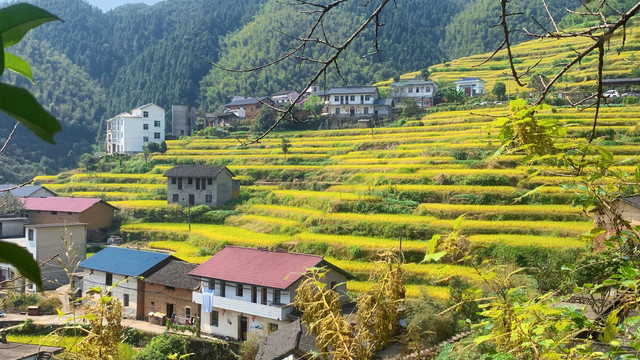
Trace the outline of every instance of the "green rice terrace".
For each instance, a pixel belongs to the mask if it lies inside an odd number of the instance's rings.
[[[120,231],[126,240],[148,241],[148,247],[172,251],[183,260],[200,263],[225,244],[248,246],[285,246],[295,251],[321,254],[340,267],[356,275],[358,280],[349,283],[349,291],[360,292],[369,287],[368,276],[377,250],[402,246],[407,262],[408,295],[416,297],[424,293],[440,300],[448,297],[447,281],[454,275],[473,282],[479,276],[470,264],[448,265],[421,262],[426,252],[428,240],[435,234],[447,235],[458,215],[466,214],[461,230],[470,245],[479,247],[481,256],[527,266],[528,259],[543,254],[558,254],[571,257],[587,248],[579,235],[592,229],[592,220],[580,208],[572,207],[573,193],[562,189],[571,186],[571,180],[556,171],[544,172],[521,186],[519,182],[533,170],[519,162],[520,155],[492,157],[499,144],[491,116],[507,115],[507,107],[464,111],[437,112],[399,127],[277,133],[257,144],[243,146],[235,139],[192,138],[168,142],[168,152],[150,157],[146,173],[80,172],[38,177],[34,180],[65,196],[102,197],[121,209],[125,215]],[[161,174],[175,164],[227,165],[241,181],[240,199],[223,209],[214,211],[204,207],[180,208],[166,203],[166,180]],[[640,106],[603,107],[599,123],[599,138],[621,162],[619,169],[635,172],[640,150],[637,125],[640,118]],[[542,118],[556,118],[569,124],[567,138],[584,139],[589,133],[593,110],[549,109],[540,112]],[[292,143],[286,158],[280,148],[281,138],[286,138]],[[532,195],[516,200],[539,185],[545,185]],[[190,232],[186,212],[191,220]]]

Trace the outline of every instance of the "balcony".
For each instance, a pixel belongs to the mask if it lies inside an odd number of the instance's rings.
[[[248,301],[217,296],[213,296],[213,307],[237,312],[245,314],[257,316],[275,320],[284,320],[291,312],[292,307],[282,304],[269,303],[266,305],[258,303],[253,303]],[[192,292],[192,301],[197,304],[202,304],[203,293],[199,292]]]

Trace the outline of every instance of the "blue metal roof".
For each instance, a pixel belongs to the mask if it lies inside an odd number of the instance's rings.
[[[136,250],[118,247],[108,247],[81,262],[79,266],[89,269],[129,276],[140,276],[152,268],[171,256],[171,255],[162,253]]]

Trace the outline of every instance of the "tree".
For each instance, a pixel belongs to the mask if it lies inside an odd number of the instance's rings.
[[[314,117],[320,116],[324,107],[324,102],[322,98],[314,94],[311,94],[304,103],[303,106],[303,110],[310,112]]]
[[[251,130],[255,133],[263,133],[268,131],[275,124],[276,116],[276,110],[270,107],[263,105],[260,109],[259,114]]]
[[[408,117],[412,117],[418,115],[422,112],[422,110],[415,100],[410,98],[405,98],[400,101],[399,106],[401,109],[402,107],[402,112],[403,116]]]
[[[285,163],[286,161],[286,157],[290,147],[291,147],[291,144],[288,139],[284,138],[282,138],[281,143],[281,149],[285,157]]]
[[[438,101],[449,103],[462,103],[466,101],[467,96],[461,91],[456,90],[456,86],[452,82],[444,81],[439,81],[438,84],[438,88],[434,95],[434,98],[441,99]]]
[[[22,201],[10,192],[0,192],[0,214],[20,214],[24,213],[25,209]]]
[[[50,21],[60,20],[58,17],[38,7],[28,4],[15,4],[0,10],[0,40],[3,50],[0,55],[0,76],[7,69],[11,70],[28,78],[33,81],[30,65],[26,61],[4,50],[20,41],[28,31]],[[60,124],[53,116],[46,112],[30,93],[25,89],[3,83],[0,83],[0,109],[16,119],[36,135],[47,142],[54,143],[53,136],[62,129]],[[29,252],[17,245],[0,241],[0,261],[14,266],[21,274],[42,289],[42,281],[38,265]],[[17,122],[0,151],[1,156],[19,124]]]
[[[421,69],[421,74],[422,78],[426,81],[429,80],[430,73],[428,69],[423,69],[422,71]]]
[[[496,96],[498,100],[505,100],[506,91],[506,87],[504,83],[502,82],[496,82],[492,90],[492,94]]]

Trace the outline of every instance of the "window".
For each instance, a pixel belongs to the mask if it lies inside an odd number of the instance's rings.
[[[413,88],[408,88],[408,93],[413,93]]]
[[[143,111],[143,116],[144,118],[148,118],[149,116],[149,112],[147,111]]]
[[[186,306],[188,307],[185,307],[185,317],[190,318],[191,316],[191,311],[190,307]]]
[[[370,95],[366,95],[365,97],[365,101],[370,101],[371,97],[370,99]]]
[[[147,136],[143,136],[143,142],[145,142],[145,143],[149,141],[149,137]]]
[[[364,101],[364,96],[362,95],[360,95],[360,102],[363,103]]]
[[[160,127],[160,124],[161,122],[157,120],[155,121],[154,122],[154,127]]]
[[[34,229],[28,229],[28,240],[33,241],[34,239]]]
[[[172,197],[172,202],[177,203],[179,202],[179,195],[177,194],[173,194]]]
[[[208,180],[207,178],[207,183],[208,185],[212,185],[213,180],[214,179],[210,178]]]
[[[364,114],[369,114],[369,108],[368,107],[364,107]]]
[[[215,281],[214,279],[210,279],[209,282],[209,289],[211,290],[215,290]]]
[[[269,333],[274,332],[278,330],[278,324],[273,323],[269,323]]]
[[[334,281],[333,280],[330,284],[330,286],[331,290],[335,290],[336,286],[336,282]]]
[[[206,182],[205,178],[202,178],[201,181],[201,186],[202,190],[206,190]]]
[[[124,307],[128,307],[129,305],[129,294],[124,294],[123,297],[123,305]]]
[[[266,305],[267,303],[267,288],[265,288],[263,287],[261,291],[261,304]]]
[[[143,130],[148,130],[149,129],[149,125],[145,123],[144,125],[143,123]]]
[[[160,139],[161,137],[160,138],[160,134],[159,132],[155,132],[154,135],[154,139]]]
[[[275,289],[274,292],[273,298],[273,302],[277,304],[280,304],[281,300],[281,291],[279,289]]]
[[[178,189],[181,190],[182,188],[182,178],[179,178],[178,181]]]
[[[237,284],[236,291],[236,296],[241,297],[243,296],[243,285],[241,284]]]
[[[108,273],[107,271],[106,276],[105,285],[110,285],[108,286],[112,285],[113,281],[112,277],[113,277],[112,273]]]
[[[340,101],[340,97],[339,96],[335,96],[334,99],[335,103],[336,102]]]
[[[52,216],[53,215],[57,215],[59,213],[56,211],[51,211]]]
[[[174,177],[171,178],[171,183],[174,184],[178,183],[177,182],[176,178]]]
[[[205,202],[208,203],[212,203],[212,195],[205,195]]]
[[[221,281],[221,285],[220,294],[221,297],[225,297],[226,295],[226,283],[223,281]]]
[[[355,95],[351,95],[350,97],[350,101],[353,102],[355,101]]]
[[[340,108],[336,108],[335,110],[335,114],[338,115],[340,114]]]
[[[72,215],[72,212],[68,212],[68,215]]]
[[[211,326],[218,327],[219,320],[218,311],[212,311],[210,317],[210,322]]]
[[[200,178],[196,178],[196,190],[200,190]]]
[[[418,93],[420,92],[420,88],[418,87],[417,86],[415,92]]]
[[[252,286],[251,289],[251,301],[252,303],[256,303],[257,301],[257,288],[256,286]]]
[[[191,185],[193,184],[193,178],[188,178],[188,184]]]
[[[151,301],[151,307],[152,309],[155,308],[155,302],[153,301]]]
[[[164,286],[164,289],[168,291],[175,291],[175,287],[169,286]]]

